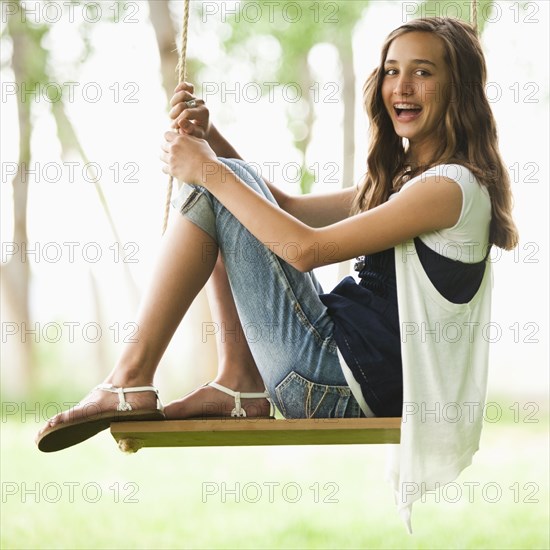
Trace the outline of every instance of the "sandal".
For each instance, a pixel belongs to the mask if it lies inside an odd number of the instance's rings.
[[[234,397],[235,405],[231,413],[231,417],[236,418],[243,418],[247,416],[246,411],[241,407],[241,398],[263,398],[267,399],[270,405],[270,409],[269,418],[275,418],[275,406],[267,391],[260,393],[240,392],[232,390],[215,382],[211,382],[204,385],[206,386],[210,386],[216,389]],[[263,417],[254,417],[258,419]]]
[[[100,384],[91,391],[100,390],[118,394],[119,402],[117,409],[88,415],[73,422],[65,422],[56,424],[46,429],[36,440],[39,450],[46,452],[52,452],[64,449],[84,441],[109,427],[111,422],[126,421],[140,421],[165,420],[162,404],[157,389],[152,386],[144,386],[128,388],[117,387],[110,384]],[[125,400],[125,393],[139,392],[150,391],[155,392],[157,399],[157,410],[133,410],[131,405]]]

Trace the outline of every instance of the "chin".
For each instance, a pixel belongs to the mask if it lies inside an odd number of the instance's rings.
[[[414,138],[414,132],[411,132],[400,130],[394,127],[394,130],[396,134],[398,137],[410,140],[412,138]]]

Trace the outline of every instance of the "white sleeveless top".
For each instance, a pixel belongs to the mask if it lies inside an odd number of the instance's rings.
[[[412,239],[395,247],[395,260],[403,371],[403,404],[400,445],[390,445],[387,478],[392,485],[399,513],[412,534],[411,521],[412,504],[424,494],[454,480],[464,468],[471,464],[473,454],[478,450],[487,388],[489,341],[487,331],[490,327],[492,276],[492,264],[487,260],[484,276],[476,294],[468,303],[458,304],[447,301],[434,287],[423,269]],[[463,191],[463,203],[459,221],[451,228],[419,235],[421,239],[434,250],[448,257],[467,263],[480,262],[487,253],[491,207],[487,191],[476,180],[469,170],[459,165],[441,165],[409,181],[402,189],[429,175],[442,175],[457,181]]]
[[[400,189],[403,190],[428,177],[446,177],[458,182],[462,191],[463,199],[461,212],[458,221],[453,227],[426,233],[420,235],[421,240],[434,251],[453,260],[465,263],[476,263],[483,260],[487,252],[489,233],[489,221],[491,217],[491,202],[487,189],[479,184],[472,172],[463,166],[455,164],[437,165],[409,181]],[[398,194],[390,195],[390,200]]]

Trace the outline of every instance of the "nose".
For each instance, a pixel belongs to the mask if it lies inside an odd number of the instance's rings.
[[[395,84],[393,94],[399,96],[409,96],[413,94],[415,90],[415,85],[407,76],[402,74],[395,80]]]

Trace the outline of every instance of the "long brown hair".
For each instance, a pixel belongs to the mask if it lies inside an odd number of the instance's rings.
[[[518,242],[518,233],[511,214],[513,202],[509,176],[499,152],[496,125],[485,91],[486,77],[486,65],[481,45],[476,33],[470,24],[451,18],[424,18],[412,21],[394,30],[387,38],[382,48],[380,64],[367,79],[363,89],[364,103],[370,122],[367,172],[353,205],[353,213],[364,211],[386,202],[391,194],[403,185],[405,177],[412,178],[430,167],[440,164],[460,164],[469,169],[474,175],[479,183],[487,188],[492,203],[492,214],[489,239],[494,245],[507,250],[514,248]],[[445,59],[449,66],[451,77],[450,96],[441,134],[440,146],[429,164],[421,167],[408,166],[403,139],[396,134],[390,117],[384,105],[381,90],[385,73],[384,66],[388,50],[394,39],[408,32],[432,32],[441,39],[445,48]]]

